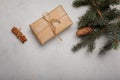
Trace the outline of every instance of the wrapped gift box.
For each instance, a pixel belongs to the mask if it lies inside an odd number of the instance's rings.
[[[65,11],[64,9],[61,5],[59,6],[53,10],[49,13],[43,14],[42,18],[39,19],[30,25],[30,27],[33,32],[37,38],[40,42],[42,44],[46,43],[47,41],[56,36],[58,35],[56,34],[58,34],[64,30],[72,25],[72,21],[71,20]]]

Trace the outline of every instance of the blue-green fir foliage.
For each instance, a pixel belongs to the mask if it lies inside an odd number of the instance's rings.
[[[111,6],[115,5],[119,5],[120,1],[120,0],[77,0],[73,1],[73,7],[76,7],[77,8],[81,6],[89,6],[89,8],[83,16],[79,18],[78,27],[78,29],[85,28],[83,27],[88,27],[88,26],[94,29],[94,31],[89,34],[79,37],[80,39],[81,37],[81,41],[75,45],[74,46],[72,49],[73,52],[74,50],[74,52],[78,50],[82,47],[88,46],[88,51],[92,52],[95,48],[95,40],[100,37],[103,36],[107,36],[105,37],[109,39],[105,42],[105,43],[103,47],[101,49],[99,53],[100,54],[106,53],[109,50],[113,49],[117,49],[119,44],[120,38],[120,10],[119,10],[115,8],[111,8]]]

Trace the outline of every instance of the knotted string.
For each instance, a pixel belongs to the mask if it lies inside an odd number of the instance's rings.
[[[56,19],[51,19],[49,14],[46,12],[42,15],[44,20],[50,25],[51,30],[55,36],[56,35],[57,35],[56,31],[56,27],[54,25],[55,22],[60,23],[60,21]],[[58,38],[61,42],[63,40],[58,36]],[[46,18],[48,15],[48,19]]]

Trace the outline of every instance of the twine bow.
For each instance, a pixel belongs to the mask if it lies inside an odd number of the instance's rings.
[[[56,19],[51,19],[49,13],[46,12],[42,15],[44,20],[50,25],[51,30],[55,36],[56,35],[57,35],[56,31],[56,27],[54,25],[55,22],[60,23],[60,21]],[[61,42],[63,40],[58,36],[58,38]],[[48,20],[47,18],[48,16]]]

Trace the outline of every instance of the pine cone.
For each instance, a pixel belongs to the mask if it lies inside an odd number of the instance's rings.
[[[76,33],[77,36],[83,36],[92,32],[93,32],[94,29],[90,27],[87,27],[79,29]]]

